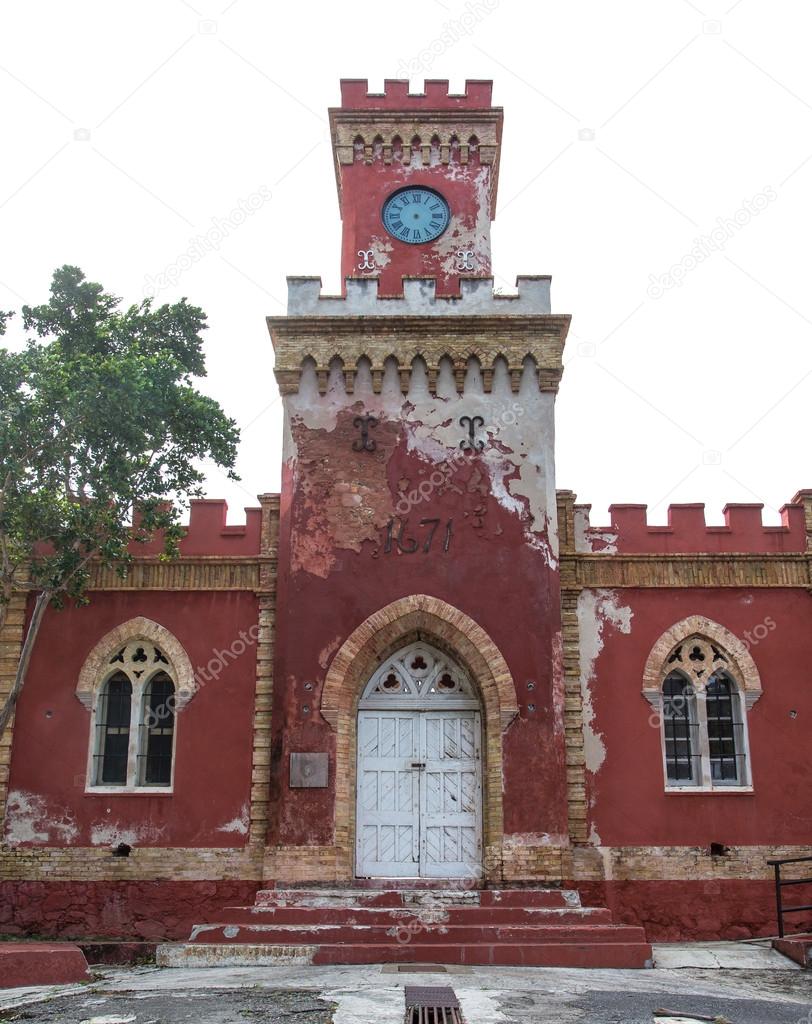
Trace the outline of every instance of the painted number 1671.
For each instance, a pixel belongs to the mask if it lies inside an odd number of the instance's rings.
[[[427,532],[421,534],[419,538],[407,535],[408,518],[398,520],[390,520],[386,528],[386,537],[384,547],[384,553],[388,554],[396,549],[399,553],[406,554],[415,553],[419,550],[426,554],[430,552],[436,533],[442,521],[438,518],[426,518],[419,520],[419,526]],[[452,520],[447,520],[443,531],[442,552],[448,552],[452,536]]]

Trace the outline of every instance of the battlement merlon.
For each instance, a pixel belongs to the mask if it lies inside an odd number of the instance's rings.
[[[759,503],[729,503],[723,508],[724,526],[706,525],[704,503],[681,503],[668,505],[666,525],[649,523],[646,504],[616,504],[609,506],[610,524],[603,526],[592,525],[590,521],[590,505],[576,504],[573,492],[559,491],[559,518],[563,523],[571,522],[567,546],[574,552],[586,554],[633,555],[710,554],[774,554],[805,553],[812,550],[812,491],[802,491],[780,509],[781,525],[771,526],[763,523],[763,505]]]
[[[380,393],[386,372],[398,374],[402,394],[408,394],[414,360],[424,361],[430,390],[434,395],[443,364],[450,365],[458,393],[463,393],[466,374],[473,360],[479,369],[485,394],[501,387],[500,377],[506,373],[509,390],[516,395],[525,386],[556,393],[562,373],[562,355],[571,317],[550,313],[549,277],[520,277],[518,295],[494,294],[492,279],[472,278],[460,280],[460,296],[437,296],[434,279],[403,279],[403,295],[395,297],[379,297],[377,279],[347,279],[347,297],[322,296],[320,278],[289,278],[289,315],[266,318],[275,351],[275,374],[282,395],[295,394],[308,363],[315,370],[320,393],[326,393],[331,374],[340,369],[346,394],[353,394],[359,372],[370,378],[373,393]]]
[[[409,80],[386,80],[384,94],[368,94],[366,80],[342,80],[342,106],[328,109],[339,203],[342,207],[342,167],[361,161],[368,163],[378,160],[388,164],[397,161],[410,166],[476,161],[490,166],[489,201],[491,220],[495,214],[503,118],[503,108],[491,106],[492,81],[468,81],[465,95],[449,94],[447,80],[426,80],[424,94],[408,93]]]
[[[409,79],[385,79],[383,93],[369,93],[368,79],[341,79],[341,109],[483,109],[491,106],[493,80],[466,80],[464,93],[454,94],[449,91],[449,80],[425,79],[423,92],[411,93]]]
[[[258,496],[260,505],[245,507],[245,523],[228,525],[227,521],[228,505],[224,499],[193,498],[190,503],[188,523],[183,524],[185,532],[179,543],[179,556],[197,558],[254,557],[269,553],[275,544],[275,526],[279,513],[279,494],[266,493]],[[137,558],[160,556],[163,551],[163,538],[160,531],[145,543],[132,542],[129,551]]]

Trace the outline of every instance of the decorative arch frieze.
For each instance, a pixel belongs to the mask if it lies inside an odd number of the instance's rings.
[[[501,732],[505,730],[519,712],[513,679],[504,658],[486,631],[467,615],[444,601],[425,595],[413,595],[394,602],[375,612],[356,628],[333,657],[329,667],[322,692],[320,712],[333,730],[337,730],[341,714],[353,712],[360,693],[359,687],[366,684],[378,664],[394,649],[404,643],[409,632],[433,637],[466,662],[478,684],[487,713],[498,720]]]
[[[742,695],[749,710],[763,693],[759,672],[745,643],[725,627],[703,616],[695,615],[681,620],[664,632],[655,643],[647,659],[643,675],[642,693],[652,706],[659,707],[661,690],[664,679],[670,669],[668,658],[678,645],[694,638],[718,646],[728,657],[733,659],[732,674],[742,689]]]
[[[75,691],[76,697],[88,710],[92,710],[95,692],[109,673],[110,660],[120,648],[137,640],[149,641],[159,647],[170,663],[176,687],[175,711],[180,711],[193,697],[198,687],[191,661],[182,645],[168,629],[153,620],[140,616],[120,624],[100,639],[88,655],[80,671]]]

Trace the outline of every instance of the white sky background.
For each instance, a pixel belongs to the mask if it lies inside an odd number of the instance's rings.
[[[265,186],[272,195],[211,252],[157,294],[161,302],[186,296],[208,313],[206,389],[240,422],[239,486],[210,473],[208,496],[227,497],[235,523],[259,492],[278,489],[282,421],[264,316],[284,312],[286,274],[320,274],[328,291],[338,291],[340,228],[325,108],[339,103],[339,77],[365,77],[379,90],[385,77],[449,79],[459,92],[466,78],[494,78],[494,103],[504,106],[506,119],[493,247],[496,284],[511,291],[517,274],[553,274],[553,311],[573,313],[557,419],[558,483],[593,505],[592,522],[605,523],[610,502],[647,502],[650,522],[664,522],[668,502],[705,501],[708,522],[719,524],[726,501],[765,502],[765,522],[778,523],[778,508],[812,480],[808,449],[812,365],[809,237],[812,176],[812,12],[806,4],[775,0],[649,0],[557,2],[418,0],[405,4],[272,3],[255,0],[4,0],[0,9],[0,309],[45,301],[53,268],[71,262],[127,301],[138,301],[157,277],[175,269],[191,242]],[[684,282],[653,298],[650,283],[681,264],[696,242],[738,212],[748,222],[727,231],[723,247],[684,274]],[[450,22],[459,41],[431,47]]]

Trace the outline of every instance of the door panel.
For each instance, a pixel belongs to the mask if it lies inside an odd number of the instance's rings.
[[[412,762],[418,760],[419,742],[418,724],[412,712],[361,711],[358,720],[358,794],[356,871],[360,876],[415,877],[419,872],[419,773],[412,768]]]
[[[467,877],[477,872],[481,861],[481,749],[479,713],[471,711],[360,711],[358,722],[358,796],[356,869],[359,876],[388,877]]]
[[[458,711],[454,712],[424,712],[421,717],[421,750],[425,752],[425,768],[421,772],[421,856],[420,861],[421,875],[425,877],[467,877],[476,872],[481,864],[481,770],[479,713]]]

